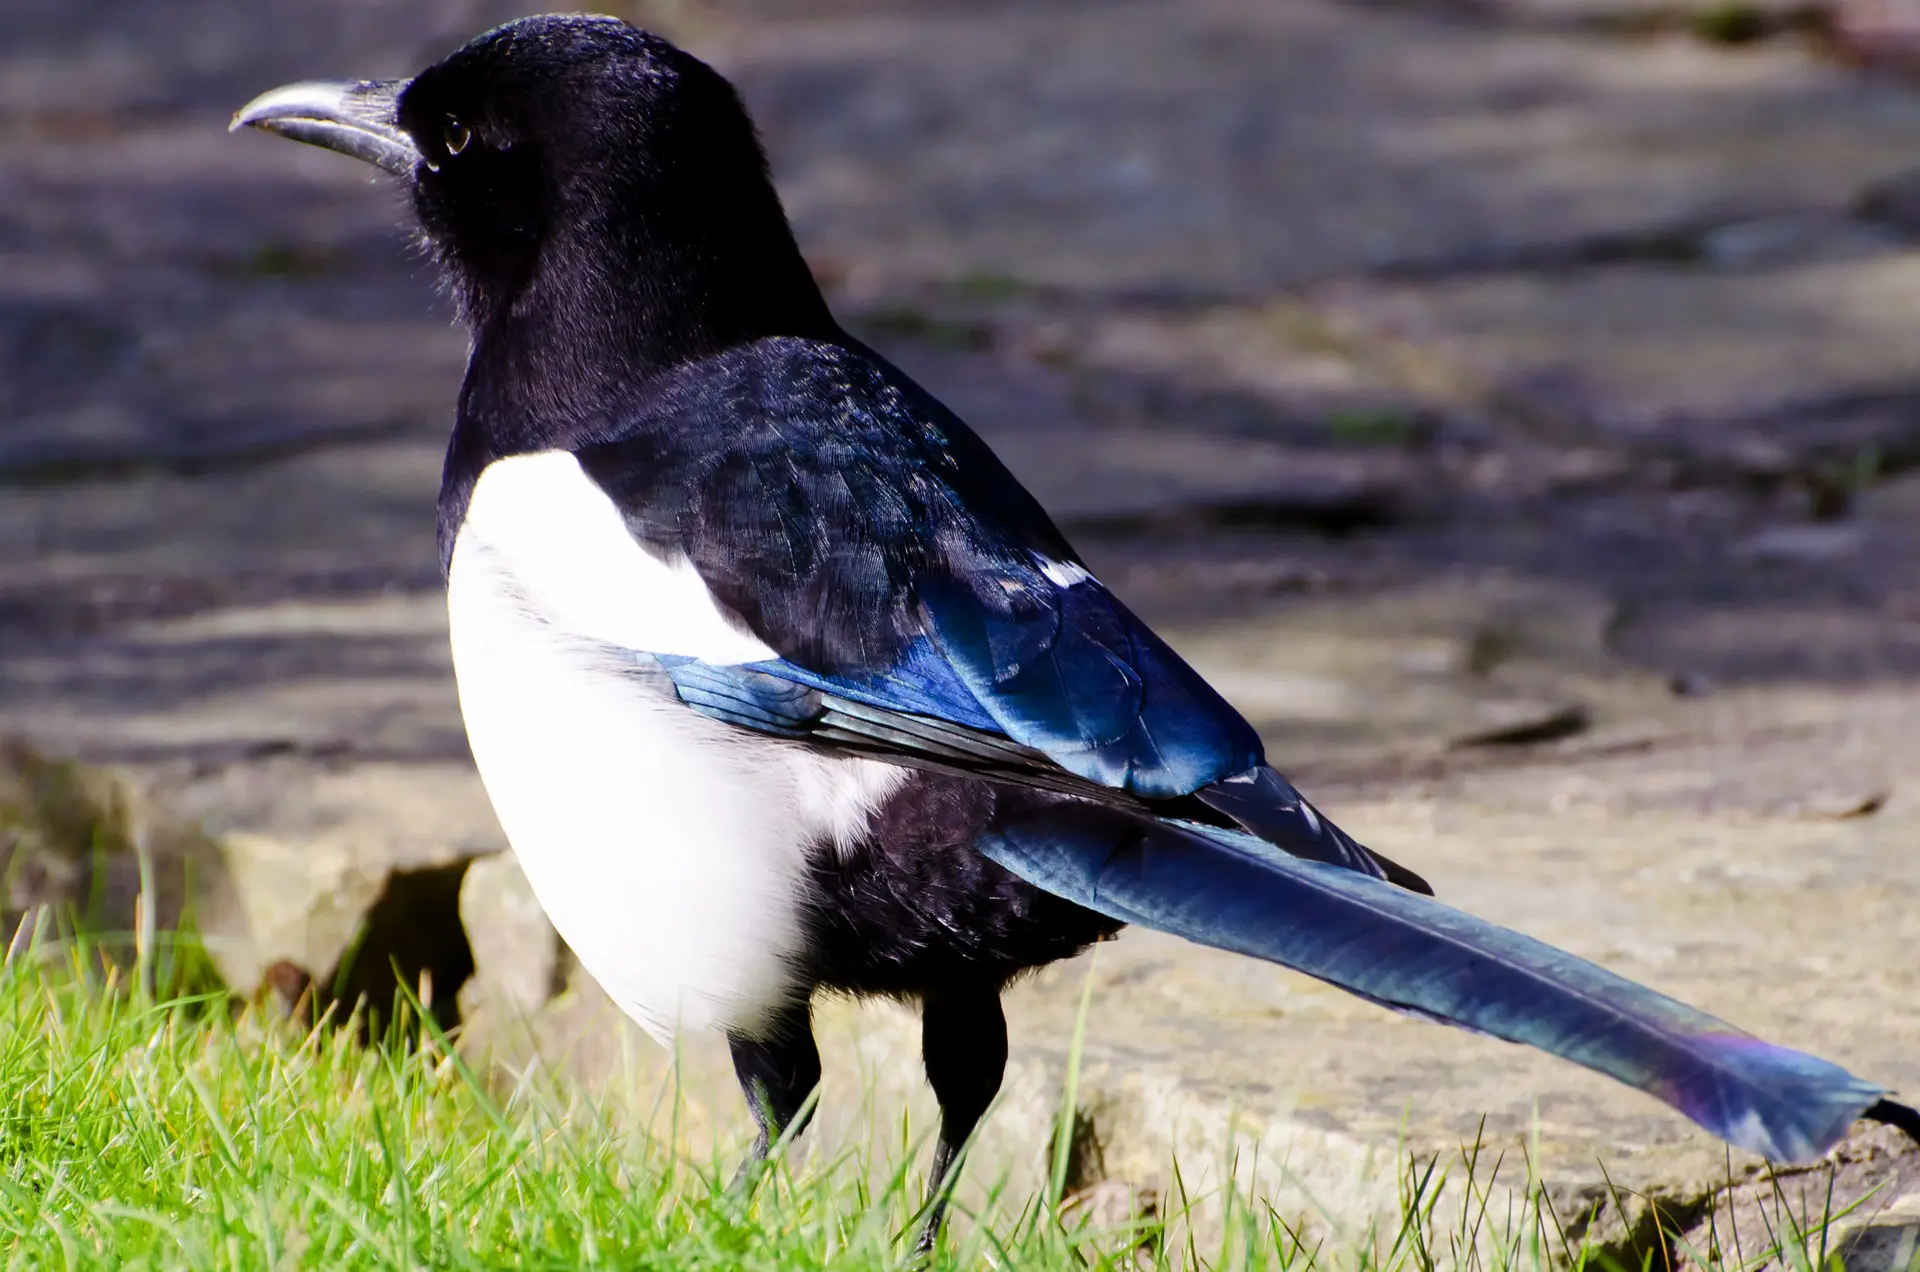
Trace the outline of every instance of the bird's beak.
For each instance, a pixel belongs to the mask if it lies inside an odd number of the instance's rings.
[[[421,156],[411,137],[397,125],[397,99],[407,80],[342,82],[302,82],[274,89],[252,100],[232,117],[230,132],[246,125],[358,158],[399,176],[411,177]]]

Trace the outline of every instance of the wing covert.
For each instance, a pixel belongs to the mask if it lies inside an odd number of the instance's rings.
[[[935,578],[916,597],[935,645],[981,707],[1008,736],[1045,753],[1066,770],[1089,781],[1149,799],[1174,799],[1262,762],[1262,747],[1252,727],[1099,583],[1077,567],[1070,583],[1062,586],[1036,565],[1024,571],[1028,576],[1004,610],[950,578]]]

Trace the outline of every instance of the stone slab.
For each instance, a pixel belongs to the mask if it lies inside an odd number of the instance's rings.
[[[719,22],[698,31],[758,112],[802,238],[856,294],[928,280],[1005,279],[1103,295],[1135,289],[1241,295],[1405,261],[1468,260],[1514,248],[1735,215],[1844,205],[1855,190],[1911,164],[1920,108],[1899,86],[1855,77],[1790,41],[1728,54],[1684,37],[1628,41],[1577,37],[1400,6],[1215,1],[1174,6],[1139,3],[1105,7],[1098,22],[1073,5],[846,14],[768,5],[737,26]]]
[[[1874,463],[1908,465],[1920,450],[1914,397],[1920,383],[1909,334],[1920,311],[1920,257],[1908,251],[1880,251],[1848,259],[1787,261],[1772,267],[1736,270],[1680,269],[1635,265],[1549,273],[1511,272],[1395,286],[1339,286],[1324,294],[1329,312],[1381,338],[1416,346],[1455,368],[1462,393],[1572,433],[1586,430],[1654,452],[1665,451],[1767,476],[1845,464],[1871,451]]]

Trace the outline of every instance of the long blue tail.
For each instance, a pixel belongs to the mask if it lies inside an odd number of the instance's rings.
[[[1883,1090],[1826,1061],[1761,1041],[1732,1026],[1551,946],[1350,869],[1295,857],[1249,835],[1181,822],[1156,821],[1078,803],[1051,806],[1006,822],[979,846],[985,855],[1036,886],[1108,916],[1283,965],[1395,1008],[1533,1046],[1651,1093],[1734,1145],[1786,1162],[1807,1162],[1827,1151],[1862,1115],[1914,1129],[1913,1111],[1883,1099]]]

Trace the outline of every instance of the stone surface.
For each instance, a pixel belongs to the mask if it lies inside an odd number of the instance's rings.
[[[1679,1246],[1703,1262],[1715,1258],[1735,1266],[1748,1266],[1784,1237],[1815,1232],[1823,1215],[1840,1217],[1825,1245],[1857,1272],[1904,1272],[1913,1265],[1914,1233],[1920,1224],[1920,1152],[1890,1128],[1879,1128],[1838,1148],[1814,1167],[1796,1170],[1761,1170],[1720,1191],[1683,1220],[1685,1231]],[[1808,1241],[1817,1256],[1820,1243]]]
[[[760,114],[804,242],[830,260],[852,288],[896,286],[895,279],[1006,278],[1102,295],[1138,289],[1239,294],[1400,262],[1471,261],[1520,249],[1726,216],[1825,206],[1864,183],[1909,166],[1920,111],[1900,87],[1857,79],[1787,43],[1728,55],[1685,38],[1626,42],[1575,38],[1407,6],[1210,1],[1176,6],[1136,3],[1102,6],[1098,21],[1076,4],[995,7],[992,15],[935,5],[908,16],[876,7],[829,17],[801,6],[759,5],[751,22],[716,21],[699,32]]]
[[[0,741],[0,926],[9,936],[9,958],[30,940],[56,938],[81,927],[98,942],[102,952],[130,966],[157,953],[156,934],[191,926],[228,941],[215,945],[224,970],[247,961],[246,929],[228,851],[197,826],[170,814],[142,791],[107,772],[71,761],[51,759],[17,737]]]
[[[506,852],[473,862],[468,868],[459,895],[459,918],[468,936],[476,969],[461,998],[462,1014],[469,1025],[483,1030],[490,1023],[477,1018],[487,1014],[501,1027],[527,1022],[567,987],[572,965],[571,956],[550,923],[513,855]]]
[[[1920,1094],[1914,790],[1920,789],[1920,442],[1911,176],[1920,97],[1896,79],[1853,72],[1797,37],[1719,48],[1682,31],[1626,36],[1692,9],[1600,0],[1374,6],[1326,0],[997,4],[733,1],[635,7],[735,75],[760,118],[802,241],[848,322],[973,421],[1059,516],[1098,572],[1255,719],[1276,758],[1342,823],[1429,876],[1449,900],[1606,962],[1756,1030]],[[392,986],[353,978],[393,956],[505,1085],[538,1059],[578,1095],[707,1147],[741,1145],[747,1126],[719,1044],[689,1039],[676,1074],[559,951],[510,860],[465,753],[446,651],[430,512],[464,345],[397,224],[401,209],[352,162],[224,129],[227,112],[262,88],[298,76],[399,73],[506,12],[488,0],[276,7],[203,0],[82,22],[37,0],[0,13],[0,723],[49,753],[116,765],[215,838],[232,863],[246,956],[228,971],[387,1003]],[[1401,1151],[1452,1159],[1476,1133],[1510,1156],[1537,1134],[1537,1170],[1567,1214],[1604,1200],[1595,1159],[1689,1240],[1716,1206],[1748,1232],[1749,1164],[1648,1099],[1531,1053],[1413,1023],[1277,971],[1138,932],[1013,990],[1014,1064],[965,1196],[1040,1179],[1081,988],[1091,973],[1081,1183],[1114,1214],[1168,1191],[1173,1154],[1194,1190],[1225,1176],[1232,1132],[1284,1214],[1327,1207],[1352,1229],[1394,1199]],[[829,1074],[814,1152],[879,1145],[932,1126],[907,1012],[830,1003],[820,1017]],[[1641,1200],[1592,1229],[1619,1248],[1666,1241]],[[1865,1140],[1836,1165],[1848,1190],[1908,1175]]]
[[[161,798],[110,769],[47,757],[19,739],[0,739],[0,876],[6,880],[0,922],[14,946],[80,932],[105,955],[131,968],[149,952],[168,975],[192,979],[199,970],[155,944],[172,932],[190,932],[220,981],[246,995],[269,989],[292,1001],[310,987],[317,1007],[365,1000],[378,1011],[389,1006],[394,990],[393,966],[430,1008],[438,981],[441,1023],[450,1027],[460,1019],[453,1005],[473,966],[458,904],[468,857],[398,857],[316,834],[287,840],[239,830],[214,838],[201,822],[184,817],[176,797]],[[492,937],[503,924],[481,904],[475,911]],[[550,944],[556,939],[535,910]]]
[[[1719,272],[1625,265],[1546,275],[1511,273],[1463,278],[1398,289],[1347,288],[1337,302],[1378,333],[1425,345],[1454,365],[1489,399],[1569,430],[1584,429],[1761,473],[1849,461],[1866,449],[1906,465],[1920,454],[1913,364],[1907,335],[1920,311],[1920,258],[1908,252],[1882,251],[1852,259],[1787,263],[1765,269]]]

